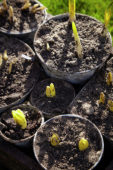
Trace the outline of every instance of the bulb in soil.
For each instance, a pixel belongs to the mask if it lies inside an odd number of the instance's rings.
[[[56,146],[59,145],[59,141],[60,142],[58,134],[53,134],[50,140],[52,146]]]
[[[14,119],[14,120],[17,124],[21,126],[22,129],[25,129],[27,126],[27,122],[24,114],[22,110],[18,109],[16,110],[12,110],[12,115]]]
[[[100,95],[99,104],[102,103],[104,104],[105,102],[105,96],[103,92],[101,92]]]
[[[112,73],[110,71],[107,76],[106,82],[109,87],[112,83]]]
[[[79,141],[79,150],[82,151],[86,150],[88,148],[89,144],[87,139],[83,138]]]

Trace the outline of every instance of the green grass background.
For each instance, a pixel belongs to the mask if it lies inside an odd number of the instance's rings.
[[[77,0],[76,3],[76,12],[86,14],[94,17],[102,22],[104,22],[104,14],[105,10],[112,1],[113,3],[113,0]],[[67,12],[68,12],[68,0],[38,0],[42,3],[48,8],[48,13],[52,14],[53,15],[61,14]],[[112,41],[113,39],[113,6],[112,8],[112,16],[110,21],[109,28],[108,28],[110,33],[112,34]]]

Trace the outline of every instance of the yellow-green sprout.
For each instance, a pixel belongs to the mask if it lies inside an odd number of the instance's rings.
[[[31,7],[31,2],[30,4],[29,0],[25,0],[25,4],[22,6],[21,10],[24,10],[29,9],[30,5]]]
[[[46,43],[46,47],[48,51],[50,50],[50,46],[49,43]]]
[[[56,146],[59,145],[60,142],[58,134],[54,133],[51,138],[50,141],[52,146]]]
[[[37,9],[39,6],[39,4],[36,4],[32,6],[30,10],[30,12],[35,13],[36,13]]]
[[[55,97],[56,95],[55,87],[53,83],[50,84],[51,97]]]
[[[9,74],[12,72],[13,65],[19,60],[16,58],[14,59],[10,62],[8,70]]]
[[[74,0],[69,0],[69,20],[70,22],[75,21],[75,15],[76,5],[76,1]]]
[[[6,62],[8,59],[7,50],[5,50],[3,56],[3,58]]]
[[[112,100],[108,100],[108,107],[111,112],[113,112],[113,101]]]
[[[6,0],[3,0],[2,4],[3,3],[4,10],[8,10],[8,6]]]
[[[4,13],[4,11],[3,7],[0,7],[0,15],[3,15]]]
[[[105,10],[104,21],[104,27],[103,32],[103,36],[105,36],[107,32],[107,28],[109,24],[111,16],[111,8],[109,8]]]
[[[0,68],[2,66],[3,60],[2,54],[0,54]]]
[[[106,82],[109,87],[112,83],[112,73],[110,71],[107,75]]]
[[[55,97],[56,95],[55,87],[53,83],[51,83],[50,86],[46,86],[46,96],[49,97]]]
[[[76,22],[72,22],[72,28],[74,36],[74,38],[77,44],[77,49],[78,57],[81,58],[82,58],[82,50],[83,52],[82,47],[79,36],[78,35],[77,29],[75,23]]]
[[[50,86],[46,86],[46,95],[47,97],[51,97],[51,93]]]
[[[14,20],[14,14],[13,7],[11,6],[9,6],[9,11],[8,9],[9,16],[8,20],[9,20],[11,24]]]
[[[25,129],[27,126],[27,121],[24,114],[22,110],[18,109],[16,110],[12,110],[12,115],[14,119],[14,120],[16,123],[16,124],[20,125],[22,129]]]
[[[81,140],[79,142],[78,146],[80,151],[84,151],[85,150],[89,147],[89,143],[87,139],[83,138],[81,138]]]
[[[101,92],[100,95],[99,104],[102,103],[104,104],[105,102],[105,96],[103,92]]]

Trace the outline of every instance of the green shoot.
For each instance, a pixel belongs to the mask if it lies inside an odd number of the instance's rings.
[[[50,50],[50,46],[49,43],[46,43],[46,47],[48,51]]]
[[[13,8],[14,7],[10,6],[8,11],[9,15],[9,16],[8,20],[10,21],[11,24],[14,20],[14,13]]]
[[[3,56],[3,58],[6,62],[8,59],[7,50],[5,50]]]
[[[12,115],[14,119],[14,120],[16,123],[16,124],[20,125],[22,129],[25,129],[27,126],[27,121],[24,114],[22,110],[18,109],[16,110],[12,110]]]
[[[50,86],[46,86],[46,97],[55,97],[56,95],[55,87],[53,83],[51,83]]]
[[[35,4],[35,5],[31,7],[30,12],[32,13],[36,13],[37,9],[37,8],[39,5],[40,4]]]
[[[106,80],[107,85],[110,86],[112,83],[112,73],[110,71],[107,75]]]
[[[111,8],[109,8],[105,10],[104,21],[103,35],[104,36],[105,36],[107,32],[107,28],[109,24],[111,16]]]
[[[11,74],[13,66],[18,60],[16,57],[15,59],[14,59],[10,62],[8,70],[9,74]]]
[[[75,16],[76,4],[75,6],[76,2],[75,0],[69,0],[69,21],[71,22],[75,21]]]
[[[6,0],[3,0],[3,4],[4,10],[8,11],[6,10],[8,10],[8,6]]]
[[[74,38],[77,44],[77,49],[78,57],[81,58],[82,58],[82,50],[83,52],[82,47],[79,36],[78,35],[77,29],[74,21],[72,23],[72,28],[74,36]]]
[[[103,92],[100,93],[99,105],[101,103],[105,104],[105,96]]]
[[[29,0],[25,0],[25,4],[22,6],[21,10],[25,10],[30,8],[29,7],[31,6],[31,4]]]

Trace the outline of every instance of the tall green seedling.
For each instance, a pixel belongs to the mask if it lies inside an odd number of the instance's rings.
[[[75,14],[76,8],[76,0],[69,0],[69,20],[72,24],[72,28],[75,41],[77,45],[77,49],[78,57],[81,58],[82,58],[82,50],[83,52],[82,47],[80,40],[77,30],[75,22],[76,20]]]

